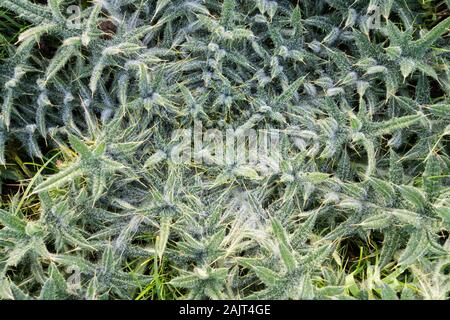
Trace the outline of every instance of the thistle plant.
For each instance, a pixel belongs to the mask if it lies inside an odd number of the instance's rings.
[[[448,236],[450,220],[449,157],[450,114],[448,57],[450,18],[442,17],[427,30],[421,2],[410,0],[313,1],[225,0],[96,0],[81,8],[76,16],[66,15],[74,0],[48,0],[46,6],[26,0],[1,0],[0,5],[33,25],[21,34],[8,57],[0,62],[0,165],[7,165],[10,150],[20,144],[22,152],[35,159],[45,158],[49,149],[59,149],[59,173],[40,172],[28,183],[27,192],[0,206],[0,297],[6,299],[134,299],[156,278],[161,267],[170,268],[174,276],[163,285],[178,289],[181,298],[193,299],[344,299],[391,298],[446,299],[450,288],[445,273],[449,260]],[[280,134],[280,154],[260,156],[258,165],[234,161],[194,161],[214,156],[206,142],[201,148],[181,142],[180,129],[191,135],[198,122],[206,129],[275,131]],[[354,239],[376,241],[381,249],[361,280],[343,266],[342,245]],[[180,164],[172,156],[182,149],[188,149],[191,159]],[[413,276],[408,289],[401,285],[407,271]],[[35,210],[31,215],[22,202],[33,201]]]

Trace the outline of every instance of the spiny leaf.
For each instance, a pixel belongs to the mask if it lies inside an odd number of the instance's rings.
[[[300,78],[295,81],[279,96],[274,100],[273,105],[278,107],[283,105],[287,103],[293,96],[303,83],[306,77],[306,76]]]
[[[429,48],[434,42],[438,40],[438,38],[450,28],[450,17],[447,17],[446,19],[442,21],[437,25],[430,31],[425,34],[422,38],[414,42],[415,47],[420,48]]]
[[[401,265],[409,265],[415,262],[419,258],[423,255],[428,245],[428,241],[427,234],[426,230],[417,230],[416,232],[412,233],[410,239],[407,244],[405,249],[399,259],[398,264]]]
[[[426,200],[424,194],[418,189],[414,187],[410,186],[397,186],[397,187],[402,195],[406,200],[412,204],[419,210],[423,211],[426,205]]]
[[[388,213],[382,213],[375,215],[371,216],[360,223],[358,225],[366,229],[379,229],[387,227],[391,224],[392,220],[392,214]]]
[[[0,223],[4,226],[9,228],[13,230],[20,231],[18,232],[24,233],[25,231],[26,222],[21,219],[18,217],[2,209],[0,209]]]
[[[253,269],[260,280],[265,284],[269,286],[275,286],[279,284],[281,280],[277,273],[267,268],[260,266],[254,266]]]
[[[80,164],[76,163],[67,168],[60,172],[52,176],[36,186],[33,193],[38,193],[50,190],[62,185],[74,179],[82,174],[82,170]]]
[[[159,234],[156,241],[155,248],[156,251],[158,255],[159,259],[162,259],[167,243],[169,237],[170,229],[170,225],[171,223],[170,218],[164,218],[162,222],[161,223]]]
[[[421,114],[405,116],[386,121],[380,122],[372,125],[372,132],[371,132],[374,136],[378,136],[386,134],[392,133],[397,130],[409,127],[414,124],[418,122],[423,116]]]

